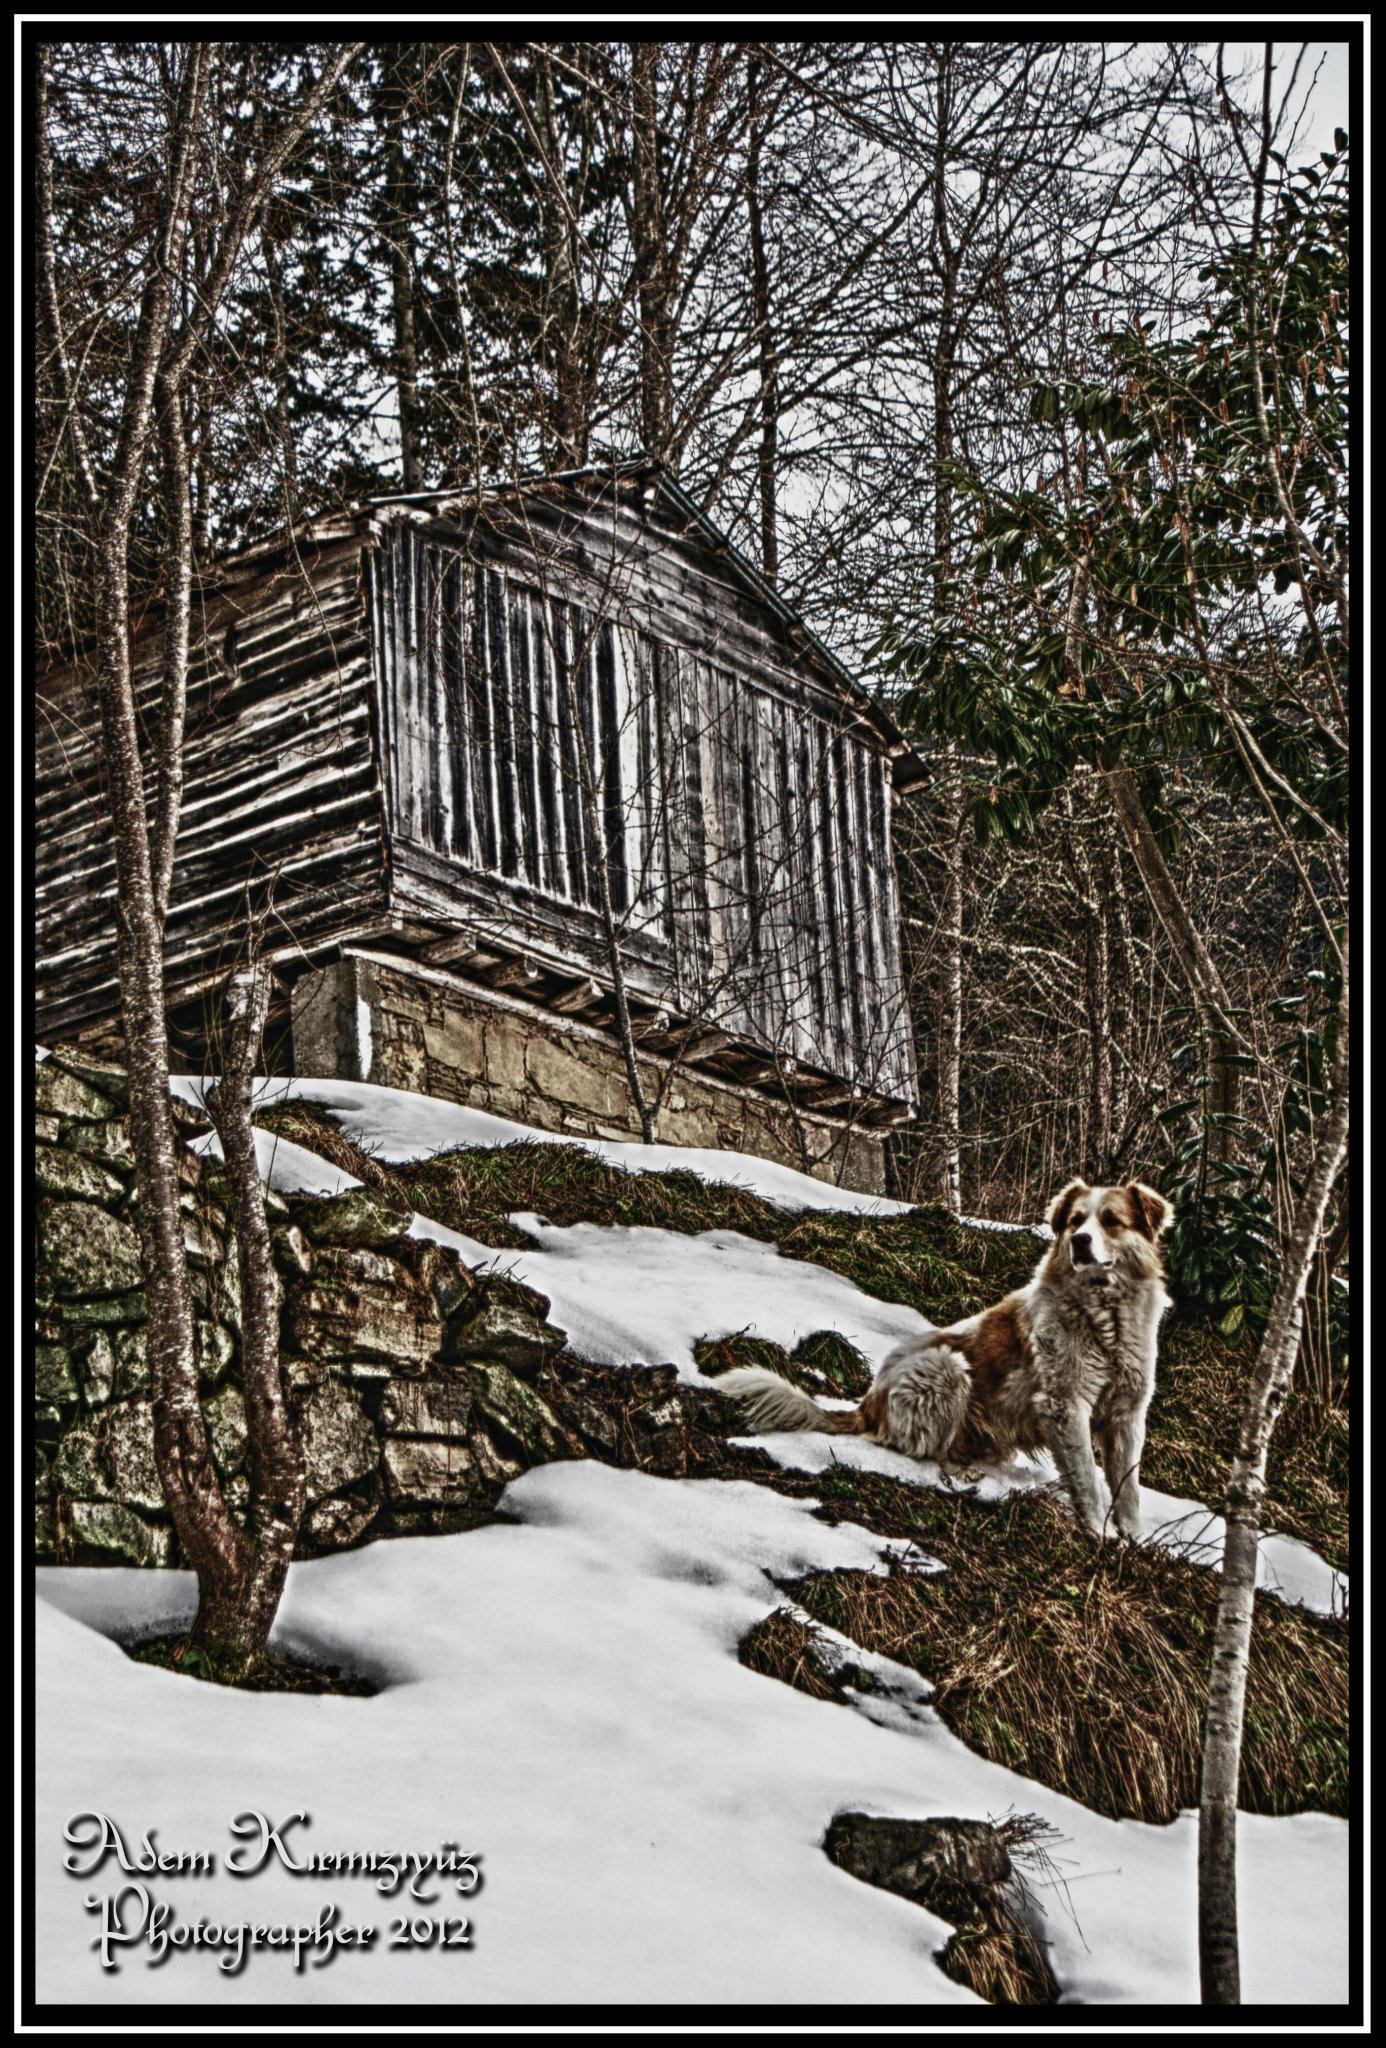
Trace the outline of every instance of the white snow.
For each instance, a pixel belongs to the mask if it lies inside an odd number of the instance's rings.
[[[912,1459],[864,1439],[817,1436],[810,1433],[781,1432],[731,1440],[766,1452],[781,1468],[815,1474],[837,1465],[878,1473],[902,1482],[943,1491],[966,1491],[985,1501],[999,1500],[1014,1492],[1052,1489],[1063,1499],[1055,1467],[1047,1452],[1017,1457],[1011,1466],[982,1468],[975,1482],[948,1475],[933,1461]],[[1258,1548],[1257,1588],[1310,1611],[1341,1618],[1347,1613],[1349,1580],[1297,1538],[1272,1532],[1262,1534]],[[1220,1570],[1225,1531],[1224,1519],[1199,1502],[1170,1495],[1141,1484],[1141,1504],[1145,1540],[1183,1556],[1189,1563]],[[1097,1481],[1105,1504],[1111,1500],[1100,1470]]]
[[[37,1892],[40,2000],[397,2003],[541,2000],[975,2004],[931,1962],[949,1931],[925,1912],[838,1873],[819,1846],[832,1814],[848,1807],[893,1815],[1037,1813],[1059,1831],[1054,1870],[1029,1873],[1056,1975],[1069,2003],[1195,2003],[1195,1816],[1163,1829],[1111,1822],[969,1753],[935,1716],[919,1676],[833,1637],[834,1654],[871,1670],[877,1684],[844,1706],[816,1701],[739,1666],[735,1644],[781,1597],[775,1585],[813,1569],[875,1568],[890,1545],[750,1483],[670,1482],[582,1461],[534,1470],[506,1490],[504,1522],[461,1536],[385,1543],[292,1569],[275,1641],[370,1671],[384,1686],[374,1700],[241,1695],[133,1664],[104,1637],[186,1623],[195,1600],[188,1574],[50,1569],[39,1573]],[[837,1328],[875,1363],[925,1320],[740,1233],[552,1225],[521,1215],[534,1249],[499,1251],[416,1215],[413,1229],[540,1286],[579,1354],[613,1363],[672,1361],[690,1379],[694,1341],[743,1329],[791,1346],[814,1329]],[[211,1849],[214,1875],[144,1880],[180,1919],[302,1925],[326,1905],[381,1929],[375,1944],[296,1978],[284,1952],[258,1951],[233,1975],[208,1950],[183,1950],[152,1972],[133,1948],[114,1973],[99,1970],[83,1900],[130,1882],[112,1870],[79,1880],[62,1870],[64,1822],[85,1809],[108,1813],[133,1843],[152,1828],[162,1849]],[[1332,1817],[1239,1820],[1244,1987],[1249,2002],[1333,2003],[1346,1999],[1346,1826]],[[226,1875],[230,1820],[253,1809],[276,1821],[306,1810],[303,1850],[435,1851],[448,1841],[481,1855],[486,1882],[473,1899],[435,1885],[432,1903],[380,1893],[362,1876]],[[360,1084],[293,1083],[384,1160],[541,1135],[476,1112]],[[764,1162],[660,1147],[658,1161],[738,1180],[789,1206],[876,1206]],[[796,1470],[860,1464],[924,1486],[946,1484],[938,1470],[857,1440],[795,1435],[751,1440]],[[1336,1596],[1327,1567],[1303,1546],[1272,1536],[1262,1546],[1266,1588],[1326,1611]],[[256,1142],[265,1179],[279,1190],[336,1193],[357,1183],[309,1150],[263,1131]],[[1145,1492],[1151,1534],[1215,1561],[1222,1525],[1201,1506]],[[476,1945],[467,1952],[388,1948],[390,1919],[469,1915]],[[981,1475],[982,1497],[1054,1482],[1047,1459]],[[647,1147],[594,1146],[632,1169],[657,1163]]]
[[[592,1152],[611,1165],[632,1172],[689,1171],[711,1184],[743,1188],[783,1208],[833,1210],[881,1216],[908,1213],[909,1204],[836,1186],[781,1164],[738,1152],[630,1142],[543,1131],[454,1102],[365,1083],[295,1077],[257,1081],[256,1100],[261,1108],[298,1099],[324,1108],[343,1131],[368,1152],[389,1165],[430,1158],[443,1151],[526,1142],[575,1145]],[[179,1075],[170,1086],[185,1099],[199,1103],[211,1081]]]
[[[1163,1829],[1109,1821],[969,1753],[932,1714],[921,1680],[896,1671],[894,1692],[846,1706],[813,1700],[736,1662],[737,1640],[780,1599],[772,1582],[819,1568],[874,1566],[883,1546],[862,1530],[815,1522],[807,1506],[746,1483],[670,1481],[584,1462],[539,1468],[508,1488],[504,1505],[518,1520],[461,1536],[390,1542],[291,1570],[277,1640],[354,1661],[386,1682],[374,1699],[240,1694],[134,1664],[102,1636],[187,1621],[194,1599],[187,1574],[52,1569],[38,1574],[36,1891],[39,2001],[369,2003],[564,2001],[974,2005],[930,1960],[948,1931],[927,1913],[835,1870],[819,1846],[834,1812],[851,1808],[898,1816],[1038,1814],[1059,1832],[1054,1874],[1031,1874],[1055,1973],[1069,2003],[1195,2003],[1195,1817]],[[377,1942],[296,1977],[285,1953],[260,1949],[237,1974],[218,1969],[215,1950],[188,1948],[151,1970],[136,1947],[105,1973],[93,1951],[94,1917],[82,1904],[130,1882],[111,1867],[80,1877],[63,1870],[64,1824],[85,1810],[108,1814],[135,1847],[148,1829],[162,1851],[212,1851],[215,1872],[142,1879],[179,1920],[301,1925],[334,1904],[345,1922],[377,1924]],[[1244,1990],[1249,2003],[1335,2004],[1346,1999],[1346,1826],[1315,1814],[1239,1822]],[[434,1882],[427,1904],[356,1875],[226,1874],[230,1821],[255,1810],[275,1824],[305,1810],[312,1824],[288,1839],[299,1851],[435,1852],[448,1842],[481,1856],[485,1882],[473,1898]],[[388,1948],[392,1915],[471,1918],[475,1946],[451,1951]]]
[[[868,1295],[831,1269],[781,1256],[777,1247],[729,1230],[688,1235],[645,1227],[552,1224],[522,1212],[511,1219],[536,1240],[536,1249],[499,1251],[416,1212],[410,1229],[454,1249],[469,1265],[499,1268],[541,1290],[577,1356],[607,1364],[674,1363],[685,1381],[709,1384],[693,1363],[697,1341],[743,1332],[791,1348],[814,1331],[836,1330],[859,1348],[874,1371],[894,1345],[931,1327],[915,1310]],[[1291,1604],[1339,1617],[1347,1612],[1348,1580],[1299,1539],[1268,1531],[1259,1539],[1258,1586]],[[863,1440],[788,1433],[747,1439],[788,1468],[815,1473],[834,1461],[935,1488],[952,1484],[931,1461],[918,1462]],[[1146,1538],[1213,1569],[1219,1569],[1226,1523],[1203,1504],[1141,1488]],[[302,1146],[257,1130],[257,1150],[267,1183],[283,1192],[336,1193],[360,1183]],[[1042,1453],[983,1473],[976,1490],[983,1500],[1057,1483],[1052,1461]],[[394,1096],[407,1129],[418,1098],[372,1087],[373,1097]],[[209,1133],[195,1142],[200,1150],[220,1154],[219,1140]]]

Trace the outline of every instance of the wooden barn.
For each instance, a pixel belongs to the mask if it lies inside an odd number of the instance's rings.
[[[188,711],[185,796],[166,943],[174,1059],[202,1058],[204,1008],[242,944],[248,902],[255,906],[278,988],[267,1055],[274,1070],[366,1080],[464,1101],[549,1129],[638,1136],[626,1049],[667,1141],[761,1151],[861,1187],[881,1186],[883,1133],[916,1106],[891,839],[892,801],[925,773],[889,718],[667,474],[642,462],[475,493],[377,500],[239,556],[204,578]],[[79,665],[41,679],[38,728],[38,1018],[40,1037],[109,1039],[117,1029],[113,854],[104,821],[90,686]],[[159,692],[159,618],[149,615],[134,645],[139,689],[151,712]]]

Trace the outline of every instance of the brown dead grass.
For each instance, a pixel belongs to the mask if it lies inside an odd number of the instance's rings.
[[[1018,1496],[1000,1504],[932,1493],[862,1473],[839,1471],[820,1478],[818,1492],[833,1514],[916,1542],[947,1567],[942,1573],[816,1574],[787,1589],[814,1619],[868,1648],[914,1667],[934,1682],[937,1710],[970,1748],[1112,1817],[1164,1823],[1197,1803],[1203,1722],[1218,1576],[1157,1547],[1094,1544],[1056,1503],[1042,1496]],[[1273,1815],[1313,1809],[1342,1814],[1347,1802],[1348,1638],[1346,1627],[1269,1598],[1259,1601],[1249,1674],[1240,1805]]]
[[[254,1119],[257,1125],[316,1154],[369,1187],[395,1190],[396,1184],[394,1172],[366,1152],[340,1128],[327,1111],[316,1104],[300,1101],[291,1101],[271,1105],[259,1111]]]
[[[999,1886],[940,1885],[928,1898],[928,1907],[956,1929],[937,1959],[945,1974],[991,2003],[1026,2006],[1053,2003],[1058,1991],[1044,1952],[1029,1923],[1035,1916],[1025,1879],[1025,1868],[1048,1863],[1045,1845],[1052,1831],[1035,1816],[1009,1815],[996,1828],[1011,1854],[1015,1874],[1011,1883]],[[844,1704],[859,1678],[837,1654],[827,1652],[821,1631],[785,1605],[770,1612],[743,1637],[738,1647],[739,1661],[753,1671],[777,1679],[816,1699]]]

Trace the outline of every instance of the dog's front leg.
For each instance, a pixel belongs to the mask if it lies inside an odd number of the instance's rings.
[[[1142,1534],[1139,1485],[1139,1470],[1145,1434],[1145,1408],[1107,1420],[1099,1427],[1099,1439],[1103,1465],[1112,1494],[1114,1518],[1119,1534],[1128,1541],[1139,1542]]]
[[[1081,1400],[1051,1397],[1045,1408],[1044,1420],[1046,1440],[1077,1513],[1092,1534],[1102,1539],[1106,1532],[1091,1439],[1091,1407]]]

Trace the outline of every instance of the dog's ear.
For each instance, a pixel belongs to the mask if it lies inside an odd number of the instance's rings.
[[[1157,1240],[1169,1226],[1173,1219],[1173,1207],[1165,1197],[1147,1185],[1133,1182],[1126,1189],[1131,1203],[1136,1228],[1152,1240]]]
[[[1066,1226],[1075,1203],[1084,1195],[1091,1191],[1088,1183],[1080,1178],[1076,1178],[1065,1186],[1053,1199],[1046,1216],[1046,1221],[1056,1237],[1060,1235]]]

